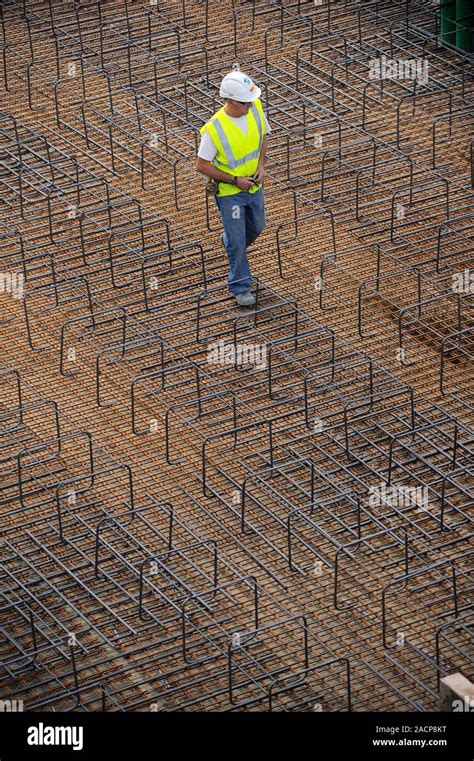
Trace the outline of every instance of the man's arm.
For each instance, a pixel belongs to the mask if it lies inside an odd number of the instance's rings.
[[[196,170],[200,173],[217,181],[228,183],[233,183],[233,176],[225,172],[220,170],[211,163],[211,161],[208,161],[198,156],[196,163]]]
[[[255,176],[257,183],[262,183],[264,178],[265,172],[265,165],[267,146],[267,135],[265,134],[262,142],[262,146],[259,158],[259,162]]]
[[[213,165],[211,162],[198,157],[196,163],[196,170],[200,173],[219,182],[229,183],[233,183],[234,176],[222,171]],[[241,190],[247,190],[254,184],[251,180],[244,177],[239,177],[237,180],[237,187]]]

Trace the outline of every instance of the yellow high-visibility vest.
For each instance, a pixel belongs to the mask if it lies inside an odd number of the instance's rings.
[[[253,176],[257,170],[263,139],[266,131],[262,105],[260,99],[255,99],[247,115],[247,136],[243,133],[226,113],[223,106],[200,130],[200,134],[209,133],[217,150],[217,154],[211,163],[219,169],[234,176],[249,177]],[[218,196],[230,195],[242,192],[234,185],[219,181]],[[262,186],[258,184],[251,187],[249,192],[254,193]]]

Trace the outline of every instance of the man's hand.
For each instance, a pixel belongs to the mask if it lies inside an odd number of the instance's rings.
[[[254,184],[253,179],[245,177],[238,177],[237,182],[237,187],[242,191],[248,191]]]

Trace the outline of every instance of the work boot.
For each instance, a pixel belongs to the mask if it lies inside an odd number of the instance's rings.
[[[238,306],[253,306],[256,302],[255,298],[249,290],[248,292],[240,293],[236,294],[235,296]]]

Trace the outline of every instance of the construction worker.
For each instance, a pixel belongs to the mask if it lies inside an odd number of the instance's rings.
[[[247,248],[254,242],[265,227],[264,196],[262,184],[264,179],[267,138],[270,128],[260,101],[261,91],[244,72],[234,70],[225,76],[220,85],[220,96],[226,99],[225,103],[200,130],[201,139],[196,166],[197,171],[210,178],[224,228],[220,239],[228,254],[229,263],[228,286],[240,306],[253,306],[256,300],[250,290],[252,280],[247,255]]]

